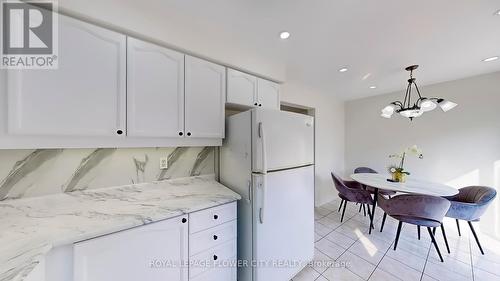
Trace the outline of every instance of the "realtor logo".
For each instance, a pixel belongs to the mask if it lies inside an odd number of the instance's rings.
[[[57,14],[53,12],[56,4],[52,1],[25,1],[25,2],[5,0],[1,2],[2,28],[2,34],[1,68],[10,69],[52,69],[57,68],[57,44],[56,40],[57,36]]]

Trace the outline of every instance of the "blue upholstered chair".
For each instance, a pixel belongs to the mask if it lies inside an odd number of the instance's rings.
[[[399,221],[394,248],[396,250],[403,223],[407,223],[419,226],[426,227],[432,242],[442,262],[444,261],[434,236],[433,229],[440,226],[443,231],[443,236],[446,244],[448,245],[446,235],[442,226],[442,221],[451,204],[447,199],[439,197],[424,195],[417,195],[412,194],[408,195],[400,195],[387,199],[383,196],[378,196],[378,204],[388,215]]]
[[[446,215],[446,217],[455,218],[459,234],[461,236],[459,220],[463,220],[467,221],[481,252],[484,256],[484,252],[480,243],[477,235],[471,222],[479,221],[481,216],[484,214],[488,207],[495,198],[497,193],[495,189],[484,186],[470,186],[459,189],[459,194],[449,197],[445,197],[451,202],[451,206]]]

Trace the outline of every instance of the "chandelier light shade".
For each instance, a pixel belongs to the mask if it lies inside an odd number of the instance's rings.
[[[385,118],[391,118],[394,113],[397,113],[404,117],[408,118],[411,120],[416,117],[420,117],[423,113],[431,111],[435,109],[439,106],[443,112],[447,112],[457,106],[457,104],[453,102],[440,98],[432,98],[422,97],[417,84],[416,83],[416,78],[413,77],[413,71],[418,68],[418,65],[412,65],[404,69],[410,72],[410,76],[404,99],[403,101],[394,101],[382,109],[381,116]],[[416,89],[413,93],[415,99],[412,103],[412,88]],[[417,95],[415,97],[415,91]]]

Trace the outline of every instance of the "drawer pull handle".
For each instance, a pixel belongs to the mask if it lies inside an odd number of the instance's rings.
[[[218,258],[217,254],[216,256],[215,254],[213,257],[214,260],[217,260]]]
[[[214,215],[213,217],[215,221],[216,220],[219,218],[218,215]]]
[[[216,240],[218,239],[218,236],[217,235],[213,235],[213,239]]]
[[[186,223],[187,221],[187,219],[186,218],[182,218],[182,223]]]

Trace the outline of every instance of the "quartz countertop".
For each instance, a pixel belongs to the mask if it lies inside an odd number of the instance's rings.
[[[241,199],[239,195],[216,181],[213,175],[170,180],[158,182],[111,187],[51,195],[47,196],[0,201],[0,281],[23,280],[40,262],[47,253],[55,247],[65,245],[99,236],[166,219],[231,202]]]

